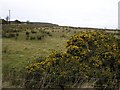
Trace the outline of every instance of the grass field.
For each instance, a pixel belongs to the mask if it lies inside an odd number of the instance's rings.
[[[20,85],[22,86],[21,82],[20,80],[24,81],[23,79],[25,76],[25,67],[30,63],[35,62],[36,59],[40,57],[44,57],[48,56],[51,52],[55,50],[58,51],[65,51],[66,42],[69,38],[70,36],[75,34],[82,30],[82,31],[86,29],[77,29],[66,27],[34,27],[30,27],[19,25],[15,25],[7,26],[7,25],[3,27],[4,32],[6,30],[12,30],[10,31],[11,33],[13,29],[14,30],[19,30],[19,35],[17,38],[17,40],[15,37],[9,38],[3,37],[2,42],[2,61],[3,79],[3,87],[16,87],[13,85],[12,84],[18,79],[16,86],[17,87]],[[27,31],[30,32],[30,37],[31,36],[33,36],[36,38],[33,40],[26,40],[26,34],[25,34]],[[37,36],[40,35],[44,35],[44,37],[40,40],[39,41],[36,37]],[[34,34],[32,33],[31,32],[33,30],[37,32],[37,33]],[[51,36],[48,36],[50,35],[45,33],[48,32],[50,33]]]
[[[3,63],[2,61],[3,69],[3,87],[9,87],[9,86],[11,79],[20,79],[24,77],[20,74],[23,74],[25,70],[25,68],[29,63],[33,62],[39,57],[44,57],[48,56],[51,52],[55,50],[58,51],[64,51],[65,49],[66,40],[74,33],[72,32],[63,32],[58,29],[53,31],[48,29],[45,30],[53,35],[50,37],[51,36],[46,36],[41,40],[26,40],[25,35],[25,31],[23,30],[19,32],[19,34],[18,39],[12,38],[3,38],[2,47],[3,51],[2,49],[3,57],[2,55]],[[40,34],[42,33],[38,33],[36,34]],[[63,35],[66,34],[66,36]],[[26,29],[25,27],[24,29]]]

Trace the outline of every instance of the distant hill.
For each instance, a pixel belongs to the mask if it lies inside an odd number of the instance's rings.
[[[42,22],[23,22],[21,23],[28,24],[33,24],[43,26],[58,26],[60,25],[50,23]]]
[[[33,24],[43,26],[58,26],[60,25],[50,23],[42,22],[27,22],[29,21],[23,22],[18,20],[12,21],[10,21],[10,22],[3,19],[0,19],[0,24],[10,24],[8,23],[13,24]]]
[[[44,27],[48,26],[52,27],[50,26],[57,26],[69,28],[74,29],[79,29],[92,30],[120,30],[120,29],[114,29],[100,28],[95,28],[85,27],[81,27],[67,26],[61,26],[57,24],[50,23],[44,22],[33,22],[27,21],[25,22],[17,20],[11,21],[10,22],[5,20],[6,19],[0,19],[0,24],[10,24],[8,23],[13,24],[19,24],[23,25],[21,24],[26,25],[33,26],[31,25],[36,26],[46,26]]]

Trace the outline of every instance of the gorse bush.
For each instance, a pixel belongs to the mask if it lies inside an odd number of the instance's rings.
[[[27,65],[27,77],[26,79],[27,81],[25,85],[28,88],[65,88],[80,87],[81,85],[81,80],[88,80],[91,78],[97,78],[96,82],[94,85],[94,87],[98,87],[97,86],[101,87],[105,87],[114,88],[118,87],[118,84],[120,76],[119,77],[120,73],[119,71],[120,69],[120,56],[119,52],[118,45],[116,38],[112,35],[105,32],[97,31],[85,31],[70,37],[72,38],[70,38],[67,42],[66,48],[66,52],[54,52],[50,55],[43,61],[29,65],[28,67]]]
[[[104,86],[111,87],[116,87],[117,84],[118,86],[118,81],[115,80],[120,78],[119,75],[120,65],[120,61],[118,45],[117,41],[114,36],[105,32],[98,32],[92,31],[94,32],[82,32],[76,35],[72,36],[68,42],[67,43],[67,53],[71,54],[71,56],[76,56],[80,58],[81,59],[79,59],[81,63],[86,65],[86,66],[91,68],[85,68],[88,70],[88,74],[87,72],[86,76],[91,77],[99,78],[98,82],[96,84],[100,86],[100,87]],[[102,81],[102,83],[98,83]]]
[[[80,72],[81,68],[81,64],[79,63],[79,59],[75,57],[70,56],[70,54],[57,52],[55,52],[53,53],[46,58],[46,60],[38,63],[32,64],[28,66],[27,65],[28,74],[26,80],[27,78],[26,87],[29,88],[63,88],[61,87],[67,88],[71,86],[74,86],[74,88],[77,84],[79,79],[84,76],[83,73]]]

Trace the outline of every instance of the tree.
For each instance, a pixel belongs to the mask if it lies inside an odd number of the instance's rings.
[[[28,20],[25,22],[28,24],[30,24],[30,21]]]

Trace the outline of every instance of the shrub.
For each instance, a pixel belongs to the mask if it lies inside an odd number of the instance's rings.
[[[41,36],[37,36],[37,39],[40,40],[43,38]]]
[[[73,36],[67,41],[66,52],[64,53],[60,52],[54,52],[48,57],[43,61],[36,63],[30,64],[32,65],[27,66],[27,76],[26,80],[27,80],[26,84],[25,84],[27,88],[63,88],[80,87],[80,80],[88,80],[92,78],[96,78],[98,79],[95,84],[94,87],[98,86],[101,87],[107,87],[114,88],[118,87],[118,81],[120,77],[120,71],[119,73],[120,67],[120,56],[118,48],[117,40],[114,37],[114,36],[105,32],[97,31],[86,31],[84,32],[80,32],[80,33]]]
[[[30,33],[27,31],[26,32],[26,36],[29,36]]]
[[[8,50],[8,46],[5,46],[2,50],[3,53],[8,53],[9,49]]]
[[[86,76],[97,78],[99,78],[98,82],[96,84],[102,87],[105,85],[107,86],[105,87],[117,87],[118,83],[118,79],[120,78],[118,72],[119,74],[120,66],[120,56],[118,48],[118,46],[116,38],[112,35],[105,32],[97,31],[87,31],[85,32],[80,32],[80,33],[73,36],[70,39],[67,43],[67,53],[71,54],[72,56],[76,56],[80,58],[80,62],[84,64],[88,67],[90,67],[90,71],[89,68],[87,68],[85,69],[88,69],[88,72]],[[102,83],[100,85],[99,81],[100,83],[102,79]],[[113,81],[116,80],[117,78],[117,81]]]
[[[17,35],[14,33],[6,33],[5,36],[7,38],[13,38]]]
[[[35,36],[30,36],[30,40],[35,40]]]
[[[68,87],[67,85],[71,86],[72,85],[77,82],[80,78],[81,77],[77,77],[81,75],[79,71],[80,69],[80,65],[79,60],[75,58],[76,57],[71,57],[70,55],[66,53],[61,53],[55,52],[50,55],[50,56],[45,59],[47,60],[38,63],[32,64],[28,66],[27,67],[28,74],[26,79],[27,81],[25,86],[28,88],[63,88]],[[74,60],[76,59],[76,61]]]
[[[33,34],[36,34],[37,32],[33,30],[31,30],[32,35]]]

